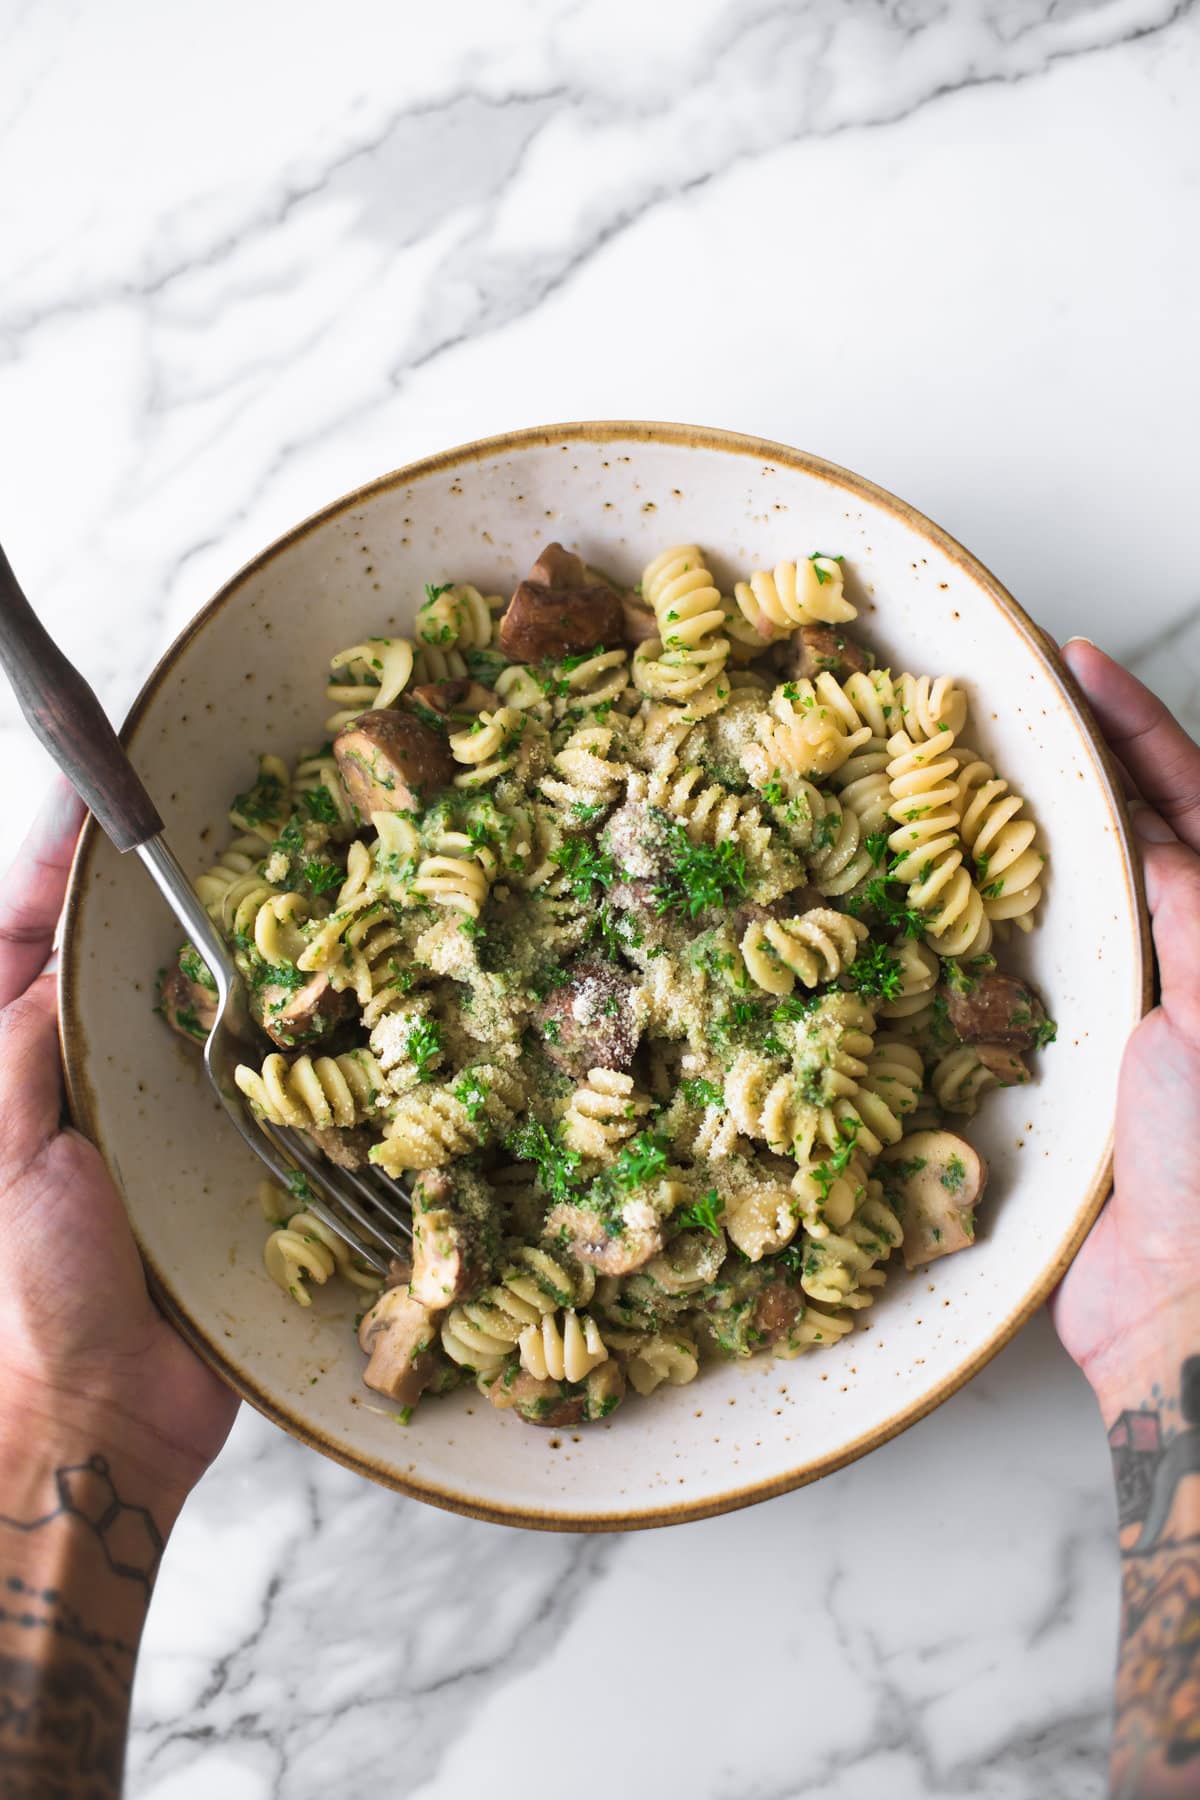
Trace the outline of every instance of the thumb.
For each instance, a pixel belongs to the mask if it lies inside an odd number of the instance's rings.
[[[1133,816],[1134,827],[1142,843],[1147,895],[1160,977],[1162,1007],[1173,1026],[1194,1045],[1200,1048],[1200,858],[1176,838],[1170,827],[1148,807],[1137,807]]]
[[[28,1164],[59,1130],[62,1090],[57,1031],[57,1009],[54,977],[42,976],[0,1012],[0,1181],[5,1185]]]

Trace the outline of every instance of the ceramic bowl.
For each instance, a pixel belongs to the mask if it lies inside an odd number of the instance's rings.
[[[208,604],[156,667],[128,717],[124,738],[165,818],[169,840],[188,869],[202,870],[226,842],[225,810],[265,749],[290,757],[321,739],[329,655],[366,635],[407,632],[426,582],[468,578],[487,592],[509,592],[547,539],[558,538],[628,583],[661,547],[693,539],[705,547],[724,589],[734,575],[816,550],[843,554],[864,633],[893,667],[963,676],[972,698],[971,738],[1025,796],[1047,835],[1051,859],[1039,929],[1014,950],[1060,1024],[1058,1042],[1038,1058],[1035,1085],[991,1095],[970,1130],[993,1170],[976,1247],[909,1276],[898,1268],[857,1331],[839,1345],[792,1361],[710,1366],[693,1385],[629,1401],[610,1420],[575,1433],[532,1429],[469,1391],[422,1406],[408,1427],[362,1385],[351,1297],[330,1284],[304,1312],[269,1281],[263,1266],[264,1221],[253,1193],[262,1173],[207,1091],[197,1060],[152,1012],[154,972],[176,949],[179,933],[135,858],[120,859],[89,821],[73,869],[61,966],[63,1037],[71,1110],[119,1181],[158,1299],[189,1340],[241,1394],[296,1437],[374,1479],[438,1504],[508,1523],[555,1528],[626,1528],[689,1519],[745,1505],[819,1477],[878,1446],[955,1392],[1007,1341],[1057,1283],[1107,1193],[1115,1090],[1122,1045],[1145,1007],[1150,960],[1144,907],[1118,788],[1079,695],[1050,644],[991,575],[940,528],[860,477],[785,447],[706,429],[602,422],[521,431],[430,457],[339,500],[265,550]]]

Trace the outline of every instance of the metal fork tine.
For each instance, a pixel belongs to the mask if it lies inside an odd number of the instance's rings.
[[[371,1168],[362,1179],[364,1186],[375,1203],[387,1214],[394,1208],[397,1191],[402,1195],[411,1210],[411,1197],[402,1189],[397,1190],[397,1185],[381,1171]],[[410,1229],[406,1222],[399,1227],[406,1231]]]
[[[388,1272],[388,1259],[368,1245],[364,1245],[328,1205],[319,1193],[310,1194],[302,1204],[339,1236],[351,1251],[382,1276]],[[291,1190],[297,1167],[281,1151],[265,1128],[261,1133],[262,1144],[257,1153],[283,1186]]]
[[[371,1210],[366,1212],[354,1195],[360,1192],[353,1171],[336,1168],[320,1159],[296,1132],[264,1125],[264,1134],[300,1168],[306,1178],[328,1202],[337,1206],[359,1229],[383,1249],[388,1258],[407,1254],[407,1246],[381,1227],[373,1195],[366,1194]],[[403,1221],[389,1214],[385,1222],[393,1227],[393,1231],[404,1236],[410,1235]],[[345,1241],[354,1244],[343,1219],[336,1228]]]

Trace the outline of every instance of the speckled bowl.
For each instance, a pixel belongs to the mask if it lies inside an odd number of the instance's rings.
[[[61,966],[63,1043],[72,1112],[119,1180],[159,1301],[199,1352],[249,1400],[295,1436],[376,1480],[441,1505],[509,1523],[555,1528],[624,1528],[683,1520],[738,1507],[817,1478],[878,1446],[949,1396],[1010,1338],[1057,1282],[1107,1193],[1114,1097],[1122,1045],[1147,1003],[1150,960],[1145,913],[1118,788],[1078,694],[1053,648],[990,574],[937,526],[861,478],[785,447],[709,430],[654,424],[596,423],[522,431],[434,456],[341,499],[266,550],[209,603],[152,672],[124,732],[184,864],[199,872],[223,845],[225,808],[266,748],[290,757],[320,737],[328,656],[365,635],[407,631],[425,582],[469,578],[487,591],[509,592],[546,538],[557,537],[630,583],[658,549],[688,539],[704,545],[720,578],[818,549],[844,553],[866,633],[895,666],[964,676],[974,705],[971,740],[993,755],[1046,828],[1052,858],[1040,929],[1017,951],[1061,1026],[1032,1087],[993,1095],[971,1130],[993,1169],[976,1248],[910,1276],[896,1269],[879,1301],[848,1341],[796,1361],[710,1367],[693,1385],[630,1401],[608,1421],[577,1433],[534,1430],[469,1392],[425,1405],[405,1428],[361,1384],[350,1297],[329,1287],[303,1312],[270,1283],[262,1264],[264,1223],[253,1193],[261,1172],[207,1091],[197,1060],[152,1014],[153,972],[175,949],[179,933],[135,859],[120,859],[89,821],[73,870]]]

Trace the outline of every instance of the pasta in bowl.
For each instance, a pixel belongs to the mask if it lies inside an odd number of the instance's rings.
[[[262,1119],[303,1129],[335,1161],[371,1163],[413,1196],[414,1254],[379,1287],[295,1197],[267,1188],[266,1262],[242,1151],[223,1145],[221,1219],[232,1221],[233,1357],[205,1329],[212,1294],[175,1263],[187,1201],[129,1203],[150,1262],[180,1319],[258,1402],[354,1465],[451,1505],[537,1523],[638,1523],[741,1503],[836,1465],[929,1408],[1002,1340],[1068,1256],[1100,1196],[1107,1152],[1107,1116],[1076,1117],[1058,1166],[1089,1171],[1086,1192],[1055,1200],[1031,1157],[1044,1097],[1061,1104],[1056,1065],[1079,1057],[1098,1089],[1116,1080],[1114,1035],[1092,1023],[1075,938],[1057,928],[1042,820],[1070,774],[1127,897],[1099,936],[1130,1024],[1142,1000],[1142,925],[1108,774],[1031,628],[955,545],[863,483],[788,452],[763,461],[750,511],[731,500],[740,441],[600,426],[465,452],[347,502],[248,572],[215,607],[275,635],[285,584],[307,589],[285,663],[258,662],[270,716],[256,720],[257,777],[248,784],[229,745],[232,843],[197,860],[199,894],[242,965],[264,1041],[237,1081]],[[1052,754],[1064,760],[1056,780],[993,723],[1011,671],[1034,683]],[[207,972],[188,946],[165,963],[161,1007],[186,1036],[204,1031]],[[758,1467],[703,1419],[726,1401],[754,1415]],[[661,550],[647,528],[653,482],[698,529]],[[522,529],[526,488],[573,523],[569,550]],[[83,1123],[106,1143],[96,1091],[117,1086],[93,1060],[71,1089]],[[807,542],[755,523],[769,490],[804,518]],[[214,780],[186,802],[196,836],[214,844]],[[368,592],[336,573],[354,538],[372,572]],[[1026,1086],[1053,1031],[1042,992],[1071,1036]],[[178,672],[198,695],[209,677],[184,645]],[[490,1452],[487,1473],[453,1453],[470,1434]],[[95,980],[72,947],[73,995]],[[176,1097],[188,1087],[186,1052],[169,1078]],[[930,1288],[950,1317],[926,1320]]]
[[[891,673],[851,631],[841,557],[815,553],[751,575],[723,599],[697,545],[673,546],[653,559],[631,593],[552,542],[508,601],[463,583],[427,584],[412,638],[371,637],[331,658],[329,749],[300,755],[304,785],[273,755],[229,812],[239,837],[199,886],[241,969],[261,1031],[279,1047],[235,1075],[260,1120],[301,1130],[337,1165],[380,1168],[413,1196],[413,1246],[361,1320],[367,1384],[405,1408],[471,1379],[494,1404],[549,1428],[607,1419],[626,1394],[693,1380],[704,1355],[789,1357],[841,1340],[881,1287],[894,1250],[911,1269],[970,1246],[987,1167],[946,1121],[973,1112],[987,1087],[1028,1082],[1025,1054],[1056,1035],[1038,994],[996,963],[996,931],[1033,924],[1047,858],[1022,800],[963,742],[968,698],[951,677]],[[301,1306],[330,1275],[369,1284],[329,1231],[275,1189],[266,1267]],[[216,985],[188,944],[159,981],[164,1016],[185,1038],[203,1037]]]

